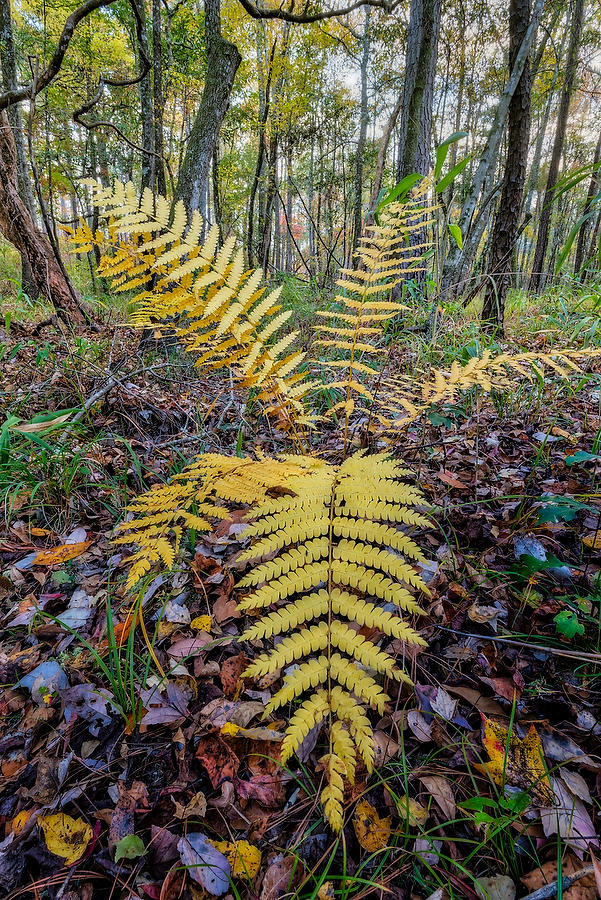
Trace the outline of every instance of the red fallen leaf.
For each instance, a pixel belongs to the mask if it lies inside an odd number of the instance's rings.
[[[238,694],[242,674],[249,665],[249,661],[243,652],[225,660],[221,667],[220,677],[225,696],[229,699],[233,699]]]
[[[281,807],[285,801],[285,793],[281,777],[277,775],[254,775],[247,781],[239,781],[237,785],[237,791],[240,798],[247,800],[254,799],[263,806],[274,809]]]
[[[237,774],[240,763],[239,759],[218,733],[213,733],[201,737],[196,750],[196,757],[204,767],[215,790],[223,783],[227,781],[233,781],[237,778]]]

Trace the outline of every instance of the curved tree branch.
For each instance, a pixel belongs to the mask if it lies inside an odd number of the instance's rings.
[[[33,100],[56,76],[60,70],[63,60],[76,27],[82,19],[86,18],[89,14],[97,9],[108,6],[117,0],[87,0],[83,5],[70,14],[66,21],[56,48],[48,66],[35,80],[24,86],[4,93],[0,95],[0,111],[27,99]]]
[[[310,13],[293,13],[281,8],[264,8],[258,6],[250,0],[238,0],[246,12],[255,19],[278,19],[299,24],[305,24],[345,15],[363,6],[370,6],[383,9],[390,14],[401,0],[359,0],[343,8]]]

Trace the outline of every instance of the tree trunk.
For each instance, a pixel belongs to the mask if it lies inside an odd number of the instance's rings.
[[[508,121],[507,153],[500,201],[490,241],[489,270],[490,278],[487,282],[482,314],[482,322],[486,327],[496,329],[502,336],[504,321],[505,301],[511,278],[512,261],[518,230],[527,166],[531,117],[531,81],[530,62],[526,60],[521,77],[510,103]],[[510,43],[510,69],[514,66],[520,47],[526,35],[530,20],[530,0],[511,0],[509,15]]]
[[[422,98],[419,116],[419,128],[418,143],[415,164],[415,171],[425,176],[430,172],[432,166],[431,157],[433,118],[434,85],[435,81],[442,8],[442,0],[434,0],[433,7],[433,16],[430,37],[430,46],[425,88]]]
[[[488,181],[490,172],[495,168],[500,143],[511,100],[520,80],[535,39],[537,29],[544,6],[544,0],[536,0],[529,26],[496,109],[493,123],[483,150],[467,196],[462,208],[458,223],[464,238],[464,246],[471,227],[476,206],[484,185]],[[454,288],[454,283],[458,273],[463,267],[463,252],[458,246],[449,253],[444,266],[441,289],[442,296],[448,296]]]
[[[543,271],[548,243],[553,195],[557,181],[566,132],[570,103],[574,88],[578,64],[579,49],[584,19],[584,0],[575,0],[571,19],[570,38],[567,56],[564,82],[561,95],[556,128],[541,214],[529,288],[533,292],[538,292],[543,284]]]
[[[241,61],[241,56],[236,46],[222,37],[220,19],[220,0],[205,0],[205,26],[207,61],[207,68],[204,88],[200,106],[194,120],[178,179],[175,198],[183,201],[189,214],[200,208],[210,171],[210,166],[221,125],[227,109],[236,73]]]
[[[405,82],[401,128],[401,138],[398,168],[398,176],[399,180],[414,171],[417,160],[420,132],[422,103],[427,86],[434,43],[435,10],[436,0],[412,0],[410,16],[405,75]]]
[[[17,157],[19,194],[34,222],[36,216],[34,199],[29,175],[20,106],[16,104],[8,108],[8,116],[13,132]],[[15,90],[18,86],[16,56],[13,34],[10,0],[0,0],[0,58],[2,62],[2,83],[5,91]],[[33,301],[41,295],[32,273],[26,254],[21,254],[21,288]]]
[[[138,91],[140,103],[142,134],[142,146],[145,151],[142,156],[141,187],[155,189],[154,122],[151,75],[150,70],[138,83]],[[141,37],[141,48],[147,59],[151,59],[151,54],[148,41],[147,26],[147,17],[145,0],[134,0],[142,22]],[[142,68],[142,61],[138,52],[138,66]]]
[[[19,193],[17,152],[12,129],[5,111],[0,113],[0,229],[4,235],[28,261],[35,282],[41,292],[56,308],[58,313],[69,325],[85,323],[86,318],[76,295],[65,276],[56,258],[48,239],[37,227]]]
[[[152,0],[153,49],[152,66],[153,77],[154,151],[153,163],[155,175],[155,189],[158,194],[166,196],[166,182],[164,160],[163,114],[164,110],[162,59],[162,31],[161,4],[160,0]]]
[[[366,5],[364,28],[361,41],[362,50],[360,70],[361,96],[359,131],[356,152],[354,188],[354,204],[352,253],[356,251],[362,232],[362,220],[363,170],[365,149],[369,119],[368,100],[368,71],[370,44],[370,7]]]
[[[594,156],[594,166],[596,167],[592,173],[587,194],[583,215],[588,214],[591,209],[592,203],[600,188],[600,177],[598,165],[601,160],[601,133],[599,134]],[[574,274],[578,275],[582,267],[586,262],[588,257],[585,258],[585,248],[590,228],[588,220],[581,224],[579,231],[574,266]]]

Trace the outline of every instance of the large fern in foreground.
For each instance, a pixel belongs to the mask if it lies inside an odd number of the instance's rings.
[[[298,450],[306,450],[305,429],[313,423],[306,410],[305,398],[313,386],[301,371],[305,353],[296,346],[298,331],[281,331],[292,315],[292,311],[283,311],[277,302],[282,288],[269,291],[264,287],[262,270],[246,270],[242,251],[235,249],[235,238],[229,238],[219,248],[219,229],[213,225],[203,241],[204,223],[198,211],[188,221],[183,203],[176,203],[172,215],[169,201],[146,190],[139,199],[133,185],[117,183],[111,188],[90,182],[94,203],[110,217],[107,232],[94,235],[84,222],[72,236],[72,243],[82,253],[96,244],[104,251],[98,272],[110,281],[113,292],[131,292],[134,309],[131,318],[132,325],[145,326],[169,322],[188,351],[197,357],[195,365],[205,370],[226,369],[236,377],[240,386],[253,389],[268,413],[277,416],[278,423],[289,435]]]
[[[325,464],[311,457],[297,456],[282,460],[229,457],[221,454],[207,452],[165,484],[159,485],[136,498],[128,507],[128,519],[120,525],[115,544],[136,545],[136,549],[128,560],[129,567],[127,585],[130,589],[159,564],[165,569],[173,568],[184,532],[209,532],[216,520],[228,517],[227,503],[231,501],[251,505],[259,504],[272,491],[288,490],[286,483],[289,478],[305,476]]]
[[[419,614],[423,612],[411,591],[428,591],[410,561],[424,559],[417,545],[396,525],[429,525],[415,507],[425,502],[419,492],[401,479],[409,473],[397,462],[382,455],[366,457],[358,453],[337,467],[322,463],[300,476],[287,477],[288,495],[262,501],[251,513],[252,524],[245,534],[253,539],[251,547],[240,557],[246,561],[270,558],[253,569],[238,585],[252,589],[239,605],[240,610],[261,612],[259,620],[242,635],[241,640],[278,639],[274,648],[258,656],[244,674],[258,677],[286,669],[284,684],[266,707],[266,714],[302,698],[288,725],[282,748],[283,763],[297,750],[312,728],[324,722],[328,727],[329,749],[322,761],[328,782],[322,793],[325,815],[335,831],[342,827],[344,779],[354,780],[356,750],[370,772],[374,762],[373,732],[365,709],[370,706],[382,714],[388,697],[380,683],[381,677],[398,681],[410,681],[394,657],[381,646],[382,639],[390,638],[425,647],[425,643],[399,613]],[[376,629],[376,638],[364,638],[359,628]]]

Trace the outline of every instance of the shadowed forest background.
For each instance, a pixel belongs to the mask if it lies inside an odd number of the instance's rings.
[[[0,897],[48,900],[383,900],[546,900],[593,900],[600,896],[601,420],[601,7],[592,0],[330,0],[46,0],[0,1]]]

